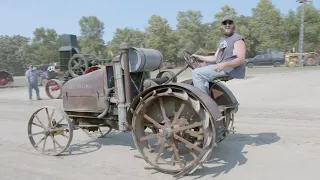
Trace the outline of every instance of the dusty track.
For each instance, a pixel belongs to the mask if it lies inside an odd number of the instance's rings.
[[[309,179],[317,179],[318,171],[320,164],[320,71],[315,69],[300,70],[295,72],[287,71],[283,73],[270,73],[273,69],[262,69],[259,73],[257,69],[249,71],[248,75],[255,77],[244,80],[234,80],[226,84],[232,90],[240,103],[239,111],[236,117],[236,133],[231,135],[215,149],[211,158],[203,167],[190,176],[185,177],[182,179],[204,179],[231,180],[237,179],[254,180],[288,179],[292,180]],[[26,87],[0,89],[0,180],[30,180],[60,180],[116,179],[173,179],[172,176],[143,169],[147,165],[143,160],[134,158],[133,155],[139,153],[134,148],[131,133],[121,133],[113,132],[104,139],[95,139],[89,137],[81,131],[76,131],[73,138],[71,155],[55,157],[50,157],[41,155],[33,149],[27,138],[27,121],[34,110],[45,105],[61,107],[62,100],[49,100],[44,94],[43,87],[40,88],[44,101],[29,101]]]

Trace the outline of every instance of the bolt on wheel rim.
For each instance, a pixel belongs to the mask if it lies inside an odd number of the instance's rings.
[[[51,107],[43,107],[36,111],[31,117],[28,124],[28,137],[33,147],[37,150],[44,154],[49,155],[58,155],[64,151],[68,148],[70,144],[72,139],[73,133],[72,125],[66,114],[62,111],[58,109]]]
[[[210,116],[201,103],[195,97],[191,97],[186,93],[182,91],[177,91],[169,94],[165,93],[159,93],[155,96],[151,96],[138,106],[136,110],[136,114],[133,119],[134,136],[134,140],[138,149],[148,163],[157,169],[161,171],[172,173],[179,172],[192,168],[202,161],[204,156],[208,155],[213,148],[214,134],[213,126],[210,122]],[[183,100],[187,97],[187,101]]]
[[[308,63],[311,65],[315,64],[315,59],[311,57],[312,58],[308,58]]]

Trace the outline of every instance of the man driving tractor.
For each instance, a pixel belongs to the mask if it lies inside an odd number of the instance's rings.
[[[193,54],[192,57],[205,62],[209,64],[209,65],[203,67],[197,68],[192,71],[192,77],[194,86],[200,89],[209,94],[209,81],[211,81],[217,77],[224,76],[229,76],[232,78],[245,78],[245,62],[246,48],[244,39],[239,34],[235,33],[235,25],[232,17],[226,17],[222,19],[220,29],[223,36],[222,40],[220,42],[215,55],[211,56],[204,56]]]

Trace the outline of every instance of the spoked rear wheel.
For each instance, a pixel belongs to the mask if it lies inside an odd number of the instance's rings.
[[[31,143],[34,148],[44,154],[56,156],[65,151],[69,146],[72,140],[73,134],[73,128],[72,124],[70,120],[65,112],[60,110],[53,107],[48,107],[48,106],[39,109],[33,113],[29,121],[28,126],[28,136]]]
[[[206,105],[201,102],[198,96],[188,93],[182,89],[171,87],[166,87],[155,90],[149,94],[146,99],[139,103],[135,110],[132,123],[133,131],[133,136],[135,144],[144,159],[157,170],[168,173],[189,173],[201,165],[209,155],[215,143],[215,131],[211,115],[206,109]]]

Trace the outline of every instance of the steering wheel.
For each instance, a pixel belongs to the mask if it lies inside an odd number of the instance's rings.
[[[199,61],[201,62],[203,62],[194,57],[191,57],[192,53],[186,50],[185,49],[182,53],[185,60],[188,65],[189,66],[193,69],[200,67],[202,67],[199,62]]]

